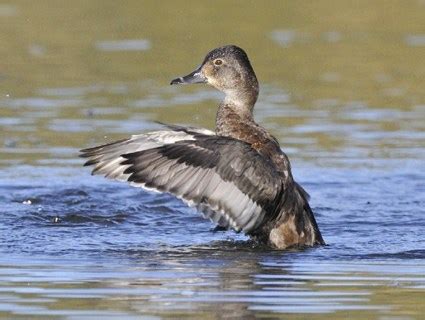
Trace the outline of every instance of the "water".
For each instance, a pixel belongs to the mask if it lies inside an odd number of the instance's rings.
[[[0,319],[95,319],[226,318],[343,319],[421,319],[425,313],[425,112],[423,43],[425,8],[423,1],[385,3],[365,2],[355,7],[349,2],[333,1],[274,3],[261,8],[256,4],[218,2],[210,8],[196,1],[183,4],[129,1],[124,5],[113,1],[42,2],[18,2],[0,5],[0,42],[4,59],[0,63]],[[93,176],[77,156],[79,149],[161,127],[156,121],[212,128],[219,94],[205,86],[169,87],[169,80],[192,71],[211,47],[234,42],[247,50],[261,83],[261,94],[256,109],[256,119],[273,132],[290,158],[296,179],[310,192],[312,207],[328,246],[283,252],[258,246],[239,233],[215,231],[213,225],[169,195],[155,194]]]

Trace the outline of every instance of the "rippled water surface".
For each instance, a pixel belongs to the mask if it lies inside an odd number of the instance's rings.
[[[0,179],[0,318],[29,319],[152,319],[170,318],[193,319],[261,318],[268,319],[422,319],[425,312],[425,61],[425,1],[352,1],[271,2],[266,6],[256,2],[220,1],[209,4],[196,1],[175,2],[139,1],[93,1],[13,1],[0,4]],[[220,94],[204,86],[169,87],[169,80],[191,71],[214,46],[235,42],[247,50],[262,86],[255,117],[278,138],[291,160],[295,177],[312,195],[311,202],[327,246],[302,250],[278,251],[256,245],[239,233],[215,231],[213,225],[169,195],[151,193],[90,175],[77,153],[82,148],[161,127],[156,121],[212,128]]]

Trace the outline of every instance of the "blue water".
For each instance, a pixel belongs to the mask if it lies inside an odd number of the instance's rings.
[[[413,160],[398,163],[394,161],[380,169],[372,168],[381,165],[379,160],[371,168],[323,167],[301,163],[295,170],[295,175],[311,194],[313,208],[327,244],[323,247],[282,252],[256,245],[243,235],[232,232],[215,232],[212,224],[169,195],[149,192],[89,175],[89,169],[73,165],[61,167],[20,165],[0,170],[0,316],[79,319],[92,317],[129,318],[140,316],[183,317],[218,316],[224,312],[228,315],[251,317],[267,314],[326,314],[338,317],[344,315],[392,315],[395,308],[391,299],[380,304],[373,299],[383,287],[389,290],[404,290],[414,298],[425,293],[425,171],[418,169],[423,163]]]
[[[50,256],[61,255],[78,258],[82,255],[100,255],[105,256],[119,252],[170,250],[195,246],[211,246],[218,242],[225,247],[243,246],[249,249],[252,245],[245,236],[229,231],[213,231],[214,225],[203,219],[194,211],[170,195],[149,192],[120,183],[106,180],[100,177],[91,177],[89,169],[74,167],[68,168],[17,166],[10,170],[2,170],[0,190],[2,206],[1,233],[0,238],[3,254],[24,254]],[[424,258],[425,224],[425,172],[416,171],[418,163],[412,162],[411,167],[388,170],[307,167],[298,169],[295,174],[311,194],[313,207],[328,246],[308,250],[301,255],[311,255],[315,259],[335,259],[418,258]]]

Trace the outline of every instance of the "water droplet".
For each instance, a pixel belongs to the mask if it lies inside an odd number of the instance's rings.
[[[52,221],[54,223],[60,223],[61,221],[60,217],[57,216],[53,218]]]

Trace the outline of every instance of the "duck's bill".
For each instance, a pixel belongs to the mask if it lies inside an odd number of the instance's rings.
[[[187,84],[202,83],[206,83],[207,81],[206,77],[202,74],[201,69],[202,68],[199,68],[197,69],[191,73],[185,76],[177,78],[171,81],[170,85],[179,84]]]

